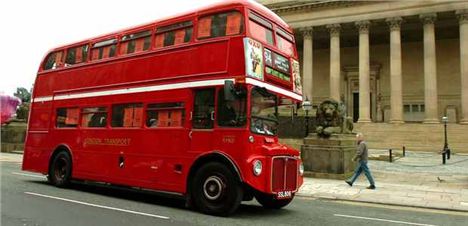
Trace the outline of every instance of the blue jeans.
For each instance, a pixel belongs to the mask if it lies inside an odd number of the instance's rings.
[[[368,180],[371,185],[375,185],[375,183],[370,171],[367,165],[367,161],[359,161],[358,165],[355,170],[354,175],[347,181],[349,181],[353,184],[362,172],[364,171],[364,173]]]

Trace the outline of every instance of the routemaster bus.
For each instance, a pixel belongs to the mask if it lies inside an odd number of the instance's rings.
[[[289,204],[303,182],[303,166],[299,157],[299,152],[278,142],[278,109],[302,101],[301,80],[293,30],[273,12],[253,1],[229,0],[179,15],[52,49],[44,56],[35,81],[22,169],[47,175],[49,182],[58,187],[66,187],[72,181],[89,181],[161,192],[184,197],[188,205],[208,214],[225,215],[233,213],[243,201],[255,199],[266,208],[281,208]]]

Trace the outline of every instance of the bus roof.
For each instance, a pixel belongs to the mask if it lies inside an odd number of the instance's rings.
[[[205,13],[218,8],[226,8],[230,6],[234,7],[237,6],[244,6],[254,10],[260,13],[284,29],[292,33],[292,28],[282,19],[268,8],[253,0],[224,0],[224,1],[211,4],[203,7],[169,16],[157,19],[151,22],[138,25],[101,35],[75,42],[59,46],[52,49],[48,52],[52,52],[56,50],[61,49],[81,43],[98,41],[106,38],[107,37],[112,37],[121,33],[127,32],[133,30],[150,26],[163,22],[184,17],[192,16]]]

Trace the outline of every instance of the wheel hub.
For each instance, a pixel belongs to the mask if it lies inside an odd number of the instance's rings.
[[[205,181],[203,187],[204,196],[208,199],[210,200],[214,200],[218,199],[222,195],[224,191],[225,185],[223,181],[220,177],[216,176],[209,176]]]

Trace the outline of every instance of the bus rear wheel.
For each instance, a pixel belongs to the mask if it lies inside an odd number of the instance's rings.
[[[61,151],[53,157],[52,162],[49,168],[48,178],[49,182],[58,187],[67,187],[70,183],[72,166],[71,168],[71,158],[68,152],[64,151]]]
[[[243,190],[238,179],[228,167],[223,164],[216,162],[211,162],[201,167],[196,173],[192,183],[191,191],[191,197],[196,207],[202,212],[213,215],[226,216],[233,213],[239,206],[243,197]]]
[[[294,194],[291,198],[285,199],[277,199],[272,195],[261,193],[256,193],[255,196],[256,200],[265,208],[270,209],[280,209],[286,206],[293,200],[294,196]]]

